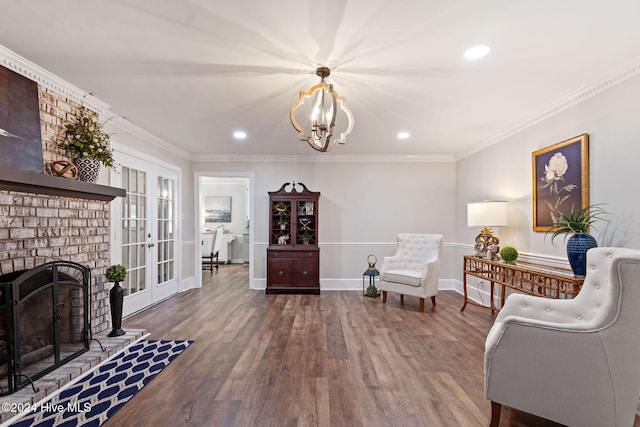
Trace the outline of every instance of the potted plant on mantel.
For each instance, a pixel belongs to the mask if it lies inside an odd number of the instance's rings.
[[[577,211],[573,205],[568,215],[562,214],[559,220],[553,223],[551,228],[546,233],[552,233],[551,242],[559,235],[565,235],[565,240],[569,262],[573,271],[576,276],[586,276],[586,254],[588,250],[598,246],[595,238],[588,233],[590,229],[595,221],[604,219],[603,217],[609,213],[599,205],[589,205]],[[573,234],[567,239],[568,234]]]
[[[96,183],[101,163],[106,167],[112,167],[114,162],[112,149],[110,147],[110,137],[104,130],[102,125],[97,120],[97,115],[82,105],[77,111],[72,120],[64,125],[65,129],[64,138],[60,141],[59,145],[69,153],[78,170],[78,179],[83,181]]]

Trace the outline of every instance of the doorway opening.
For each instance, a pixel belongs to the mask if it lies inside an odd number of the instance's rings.
[[[216,257],[216,266],[222,267],[226,264],[241,264],[247,267],[249,274],[249,287],[253,287],[253,230],[252,225],[253,213],[253,173],[234,173],[196,172],[194,201],[196,206],[197,217],[195,235],[197,239],[196,252],[201,255],[196,257],[197,264],[196,271],[203,271],[196,275],[202,287],[202,274],[212,274],[217,271],[209,268],[205,269],[203,257],[215,253]]]

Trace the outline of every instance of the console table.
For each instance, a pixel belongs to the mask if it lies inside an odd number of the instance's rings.
[[[494,261],[474,256],[464,256],[463,277],[464,303],[460,311],[464,311],[468,304],[490,309],[492,313],[500,310],[494,303],[495,284],[500,285],[500,308],[504,305],[506,288],[533,295],[557,299],[573,298],[577,295],[585,278],[574,276],[571,270],[559,267],[521,261],[514,264],[508,264],[502,261]],[[468,275],[490,281],[490,305],[485,305],[468,299],[467,280]]]

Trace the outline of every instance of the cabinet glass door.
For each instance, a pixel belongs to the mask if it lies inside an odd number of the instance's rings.
[[[296,244],[314,245],[317,244],[316,227],[316,207],[314,201],[297,201],[296,206],[297,223],[296,226]]]
[[[291,237],[291,226],[292,220],[291,201],[272,201],[271,208],[272,215],[271,222],[272,226],[271,235],[271,245],[288,245],[292,244]]]

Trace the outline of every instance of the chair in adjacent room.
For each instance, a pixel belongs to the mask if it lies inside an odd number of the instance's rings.
[[[573,299],[559,300],[514,293],[508,297],[486,339],[484,361],[486,398],[491,400],[492,412],[491,426],[498,427],[502,404],[563,424],[574,426],[633,426],[640,393],[640,370],[637,365],[640,355],[640,250],[618,248],[594,248],[587,252],[587,274],[579,294]]]
[[[435,307],[438,288],[440,258],[443,236],[438,234],[424,234],[402,233],[397,236],[398,247],[394,256],[384,257],[381,265],[379,286],[382,293],[382,303],[386,303],[387,292],[400,293],[402,302],[406,295],[420,298],[419,311],[424,312],[425,299],[431,297],[432,303]]]
[[[202,270],[209,270],[212,274],[214,267],[218,272],[219,264],[219,252],[221,243],[222,233],[220,230],[216,230],[214,237],[212,240],[210,250],[207,254],[203,248],[202,263]]]

